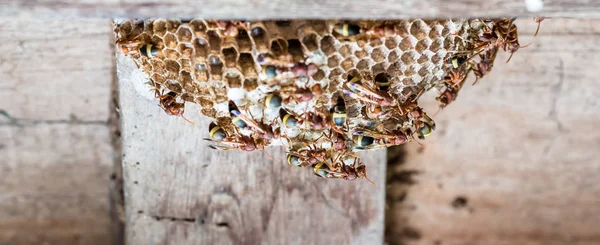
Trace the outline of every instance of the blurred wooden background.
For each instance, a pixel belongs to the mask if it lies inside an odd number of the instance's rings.
[[[599,63],[600,21],[592,19],[551,19],[544,21],[540,35],[533,40],[535,24],[529,17],[518,20],[523,45],[532,42],[530,47],[520,50],[508,64],[503,64],[508,55],[499,56],[493,71],[476,86],[466,88],[454,103],[434,117],[439,128],[425,143],[424,149],[413,143],[389,153],[385,241],[390,244],[595,244],[600,243],[600,188],[598,184],[600,137],[594,126],[600,122],[600,90],[596,83],[599,72],[594,67]],[[120,148],[113,142],[114,132],[109,122],[113,111],[111,87],[116,81],[109,20],[88,17],[107,17],[111,12],[99,10],[73,11],[81,6],[64,1],[62,9],[46,3],[34,7],[27,2],[0,1],[0,93],[0,220],[0,244],[111,244],[118,238],[119,228],[115,229],[114,216],[120,216],[118,195],[114,195],[114,181],[120,178]],[[569,1],[574,10],[564,12],[571,16],[596,16],[598,5],[584,1]],[[131,4],[128,11],[144,11],[153,6]],[[517,10],[519,1],[501,1]],[[557,7],[549,7],[549,15],[561,15]],[[46,18],[79,17],[85,19],[51,20]],[[464,14],[466,10],[453,10],[450,15]],[[400,15],[415,16],[412,12],[396,12]],[[427,13],[433,15],[440,13],[438,7]],[[438,110],[432,102],[427,111]],[[153,229],[175,229],[171,225]],[[486,13],[483,6],[476,13]],[[36,15],[45,19],[30,19]]]

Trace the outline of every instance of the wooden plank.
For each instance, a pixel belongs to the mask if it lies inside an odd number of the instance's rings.
[[[2,20],[0,27],[0,91],[0,179],[0,244],[107,244],[111,243],[108,193],[113,161],[109,130],[107,125],[110,95],[110,26],[107,20],[88,19],[77,21]]]
[[[376,151],[361,155],[368,168],[368,175],[378,183],[375,187],[365,180],[351,182],[340,180],[326,180],[315,177],[309,169],[293,168],[286,164],[283,149],[273,148],[267,150],[274,160],[270,161],[262,152],[215,151],[208,148],[208,143],[201,139],[208,136],[208,119],[199,117],[199,107],[187,103],[186,116],[197,123],[192,126],[180,118],[167,116],[160,108],[145,84],[146,78],[130,59],[119,54],[117,60],[121,103],[123,147],[123,164],[127,222],[126,237],[127,244],[367,244],[382,244],[385,188],[385,151]]]
[[[332,18],[375,18],[379,19],[396,18],[430,18],[451,17],[455,18],[474,17],[532,16],[539,15],[558,17],[584,17],[591,18],[600,16],[600,3],[586,0],[562,0],[546,1],[543,11],[539,13],[528,13],[525,8],[525,0],[490,0],[483,2],[476,2],[469,0],[456,0],[452,1],[438,0],[414,1],[382,1],[336,0],[325,1],[313,0],[270,0],[190,1],[167,0],[159,1],[137,0],[118,0],[102,1],[98,0],[76,1],[61,0],[49,1],[29,1],[7,0],[0,2],[0,16],[11,18],[115,18],[124,17],[131,18],[168,17],[191,18],[196,17],[226,19],[247,19]]]
[[[110,222],[108,214],[108,187],[109,177],[112,167],[112,149],[109,142],[108,128],[104,125],[92,124],[37,123],[24,125],[14,124],[0,126],[0,154],[2,161],[0,168],[2,175],[0,179],[0,244],[107,244],[112,240],[109,234]]]
[[[106,121],[108,117],[111,74],[110,29],[109,20],[88,20],[75,21],[3,20],[0,26],[0,51],[1,55],[0,60],[0,96],[3,100],[2,107],[12,118],[32,120],[95,121]]]
[[[600,168],[598,150],[600,146],[600,132],[596,130],[600,117],[600,90],[597,85],[597,71],[591,67],[599,62],[600,51],[589,44],[600,42],[600,38],[594,28],[600,24],[599,20],[566,20],[555,19],[545,22],[540,36],[533,40],[530,35],[535,29],[535,24],[528,21],[519,23],[524,44],[533,41],[533,45],[516,53],[508,65],[503,62],[509,56],[504,53],[498,57],[493,71],[476,86],[469,86],[459,95],[458,100],[434,117],[438,125],[438,131],[427,140],[424,150],[412,145],[406,148],[405,163],[389,168],[398,177],[406,177],[409,172],[414,184],[410,185],[400,182],[392,183],[391,188],[405,188],[388,198],[397,200],[390,205],[394,217],[387,217],[391,222],[387,241],[391,244],[522,244],[526,245],[551,244],[597,244],[600,239],[600,215],[600,187],[597,175]],[[431,104],[430,110],[435,110],[435,105]]]

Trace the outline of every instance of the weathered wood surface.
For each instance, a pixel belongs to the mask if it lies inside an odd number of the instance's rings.
[[[404,164],[390,165],[391,177],[388,188],[388,198],[391,202],[389,214],[386,218],[388,224],[387,241],[391,244],[439,244],[448,245],[481,244],[559,245],[566,244],[598,244],[600,240],[600,196],[598,151],[600,147],[600,133],[597,129],[600,118],[600,89],[598,85],[600,55],[598,30],[600,21],[551,19],[544,22],[539,37],[531,38],[536,26],[531,20],[519,21],[521,44],[533,43],[530,47],[521,50],[506,64],[507,54],[499,55],[492,73],[473,87],[469,86],[459,95],[458,100],[434,117],[438,125],[438,131],[425,141],[426,147],[422,149],[414,145],[407,146]],[[428,110],[437,110],[433,104]]]
[[[488,0],[484,1],[456,0],[451,1],[441,0],[429,0],[415,1],[411,0],[389,1],[335,0],[324,1],[314,0],[242,0],[220,1],[167,0],[159,1],[137,0],[112,0],[104,1],[98,0],[76,1],[65,0],[41,1],[2,0],[0,4],[0,17],[21,18],[96,18],[100,17],[105,18],[126,17],[130,18],[167,17],[192,18],[196,17],[226,19],[251,19],[328,18],[375,18],[379,19],[400,18],[430,18],[451,17],[455,18],[474,17],[532,16],[536,15],[570,17],[600,17],[600,2],[587,0],[562,0],[546,1],[543,11],[539,13],[530,13],[526,11],[524,0]]]
[[[323,180],[313,175],[309,169],[295,168],[287,166],[283,149],[273,148],[267,150],[274,160],[269,160],[262,152],[216,151],[209,148],[209,143],[201,139],[208,136],[207,128],[210,120],[199,116],[199,108],[190,103],[186,104],[186,117],[197,123],[191,126],[181,118],[167,116],[159,107],[145,83],[146,79],[141,71],[136,68],[132,60],[119,54],[117,60],[120,88],[123,147],[123,166],[126,208],[126,244],[321,244],[383,244],[385,183],[385,150],[361,154],[368,167],[368,175],[378,183],[375,187],[364,179],[351,182],[340,180]]]
[[[108,194],[113,154],[107,122],[108,118],[110,91],[110,26],[107,20],[53,21],[2,20],[0,27],[0,102],[0,245],[45,244],[111,244]]]

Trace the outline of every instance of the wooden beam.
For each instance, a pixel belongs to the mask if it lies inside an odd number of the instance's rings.
[[[108,124],[111,75],[110,22],[106,20],[87,20],[67,21],[3,20],[0,25],[0,96],[0,196],[0,244],[65,244],[82,245],[111,244],[109,209],[109,185],[111,179],[114,150],[111,145]]]
[[[537,24],[529,21],[517,22],[523,44],[532,43],[530,47],[517,51],[508,64],[504,62],[510,55],[501,51],[491,73],[479,81],[478,85],[464,87],[456,101],[434,117],[439,129],[425,141],[425,149],[407,145],[405,163],[390,168],[390,176],[396,176],[389,181],[390,204],[389,229],[388,236],[390,244],[439,244],[448,245],[471,244],[519,244],[528,245],[597,244],[600,239],[600,215],[600,197],[598,149],[600,149],[600,132],[596,129],[600,118],[600,90],[598,86],[598,71],[589,67],[600,62],[600,50],[595,47],[600,41],[598,34],[599,20],[569,20],[549,19],[543,23],[540,34],[532,39]],[[430,104],[429,110],[435,109],[438,105]],[[407,176],[411,178],[411,182],[406,181]]]
[[[17,18],[45,18],[49,19],[64,18],[132,18],[167,17],[190,18],[194,17],[224,19],[252,19],[327,18],[342,18],[346,19],[369,18],[383,19],[396,18],[454,18],[477,17],[528,16],[540,15],[554,17],[584,17],[589,18],[600,17],[600,3],[586,0],[562,0],[546,1],[543,11],[539,13],[528,13],[525,7],[525,0],[491,0],[483,1],[461,0],[448,1],[444,0],[398,1],[331,0],[327,1],[313,0],[268,0],[190,1],[167,0],[161,1],[133,0],[117,0],[103,1],[99,0],[77,1],[62,0],[46,1],[31,1],[5,0],[0,2],[0,17]]]
[[[199,115],[199,107],[189,102],[186,106],[186,116],[197,123],[191,126],[181,118],[168,116],[162,111],[145,83],[147,78],[135,65],[131,59],[120,54],[117,58],[122,119],[123,162],[126,216],[126,244],[238,244],[383,244],[386,155],[385,151],[371,151],[361,155],[368,168],[368,175],[377,182],[377,187],[364,180],[350,181],[321,179],[313,175],[311,169],[290,167],[285,162],[285,152],[279,148],[267,149],[273,160],[269,160],[263,152],[219,151],[210,149],[207,142],[201,139],[208,136],[207,128],[210,120]]]

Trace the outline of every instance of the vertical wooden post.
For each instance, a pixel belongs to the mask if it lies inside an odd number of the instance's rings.
[[[217,151],[208,148],[209,142],[203,140],[207,135],[209,119],[200,117],[196,105],[186,104],[186,116],[197,123],[192,125],[177,117],[164,115],[146,84],[145,76],[128,57],[118,54],[117,60],[122,122],[124,183],[126,216],[126,244],[345,244],[383,244],[386,157],[384,149],[361,154],[368,167],[368,175],[377,182],[376,187],[365,180],[351,182],[340,180],[325,180],[312,175],[310,169],[294,168],[286,165],[284,149],[275,148],[268,149],[272,162],[263,152]]]

